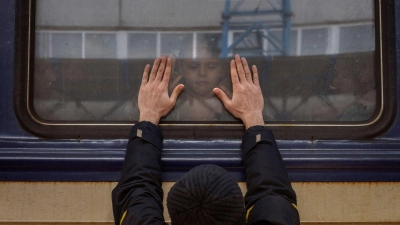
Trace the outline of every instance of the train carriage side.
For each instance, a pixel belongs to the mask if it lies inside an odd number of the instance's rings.
[[[303,0],[249,1],[237,0],[205,1],[132,1],[2,0],[0,8],[0,99],[0,224],[112,224],[111,191],[119,178],[130,128],[137,120],[138,112],[136,98],[143,66],[165,52],[175,60],[172,83],[185,82],[186,89],[171,114],[163,119],[160,126],[165,137],[162,156],[163,188],[165,193],[190,168],[205,163],[220,165],[233,174],[245,194],[246,189],[242,158],[240,148],[243,126],[228,113],[208,90],[191,83],[200,67],[207,71],[207,82],[230,91],[227,63],[234,54],[240,54],[259,67],[265,103],[264,117],[266,125],[276,134],[279,148],[298,197],[298,206],[302,224],[400,224],[400,119],[400,94],[400,0]],[[164,209],[164,216],[169,222],[169,214]]]

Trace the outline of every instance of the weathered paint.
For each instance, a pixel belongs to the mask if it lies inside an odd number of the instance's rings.
[[[104,182],[0,182],[0,224],[31,224],[48,223],[65,224],[69,223],[112,224],[113,220],[111,201],[111,191],[117,183]],[[386,222],[400,224],[400,215],[397,211],[400,207],[400,182],[393,182],[306,182],[302,183],[294,183],[293,186],[298,196],[298,206],[303,224],[323,224],[342,223],[347,224],[352,223],[381,224]],[[166,181],[163,185],[164,193],[164,204],[169,190],[174,183]],[[243,182],[238,183],[243,192],[247,191]],[[165,205],[164,214],[166,221],[170,220]]]

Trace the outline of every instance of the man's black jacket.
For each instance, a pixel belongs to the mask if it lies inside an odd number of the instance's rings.
[[[139,122],[132,128],[127,148],[120,181],[113,191],[112,196],[113,209],[115,224],[153,225],[160,224],[166,224],[163,215],[163,195],[161,175],[161,152],[163,145],[163,138],[160,129],[155,125],[149,122]],[[299,216],[296,206],[296,194],[292,188],[272,132],[263,126],[254,126],[247,130],[242,141],[242,149],[247,178],[246,182],[247,188],[245,199],[247,214],[247,224],[259,225],[270,224],[299,224]]]

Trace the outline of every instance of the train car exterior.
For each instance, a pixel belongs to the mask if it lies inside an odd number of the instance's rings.
[[[309,21],[298,16],[296,22],[283,20],[282,43],[289,45],[290,40],[285,40],[285,32],[297,37],[294,50],[284,48],[275,53],[266,52],[279,49],[268,39],[264,40],[262,56],[247,52],[239,41],[247,32],[224,31],[224,26],[233,16],[227,8],[228,1],[221,1],[221,29],[217,30],[212,19],[201,21],[201,26],[181,22],[180,36],[170,35],[175,27],[152,30],[154,25],[139,29],[140,23],[123,12],[121,5],[115,9],[117,28],[107,24],[112,20],[102,19],[99,26],[74,24],[74,17],[68,18],[72,24],[65,25],[55,19],[61,11],[53,5],[54,1],[3,0],[0,4],[1,97],[0,114],[0,224],[112,224],[110,193],[120,174],[129,130],[136,119],[124,115],[125,111],[135,116],[136,109],[128,99],[135,97],[135,78],[128,71],[135,75],[150,58],[162,52],[172,38],[189,37],[190,57],[196,57],[196,40],[218,37],[221,48],[220,58],[230,57],[235,52],[253,57],[253,62],[268,71],[265,83],[275,80],[284,86],[269,86],[269,112],[265,114],[266,124],[277,134],[279,147],[290,177],[299,196],[300,215],[304,224],[317,224],[358,223],[367,224],[400,223],[400,217],[396,210],[400,205],[399,183],[400,179],[400,94],[400,18],[400,0],[372,1],[372,14],[375,20],[371,21],[358,18],[344,25],[331,20],[326,34],[345,33],[350,26],[374,27],[374,49],[360,52],[340,52],[328,44],[323,54],[305,50],[308,41],[299,42],[300,35],[325,35],[322,24],[310,25]],[[244,174],[240,149],[240,138],[243,129],[237,121],[222,113],[215,123],[214,118],[200,119],[176,113],[175,117],[167,118],[161,126],[166,137],[162,157],[164,190],[168,191],[173,182],[194,166],[207,163],[220,165],[233,173],[245,193]],[[377,110],[370,112],[368,119],[348,119],[345,109],[339,113],[343,120],[320,114],[313,114],[317,119],[306,117],[311,112],[308,108],[296,113],[277,107],[277,102],[292,102],[301,101],[291,97],[295,92],[308,97],[304,105],[316,104],[312,96],[318,96],[319,100],[331,105],[330,93],[336,93],[343,82],[334,83],[330,70],[337,71],[341,65],[357,65],[345,72],[363,71],[363,67],[368,68],[368,62],[376,66],[369,69],[374,71]],[[159,43],[152,54],[140,58],[120,45],[136,39],[144,38]],[[115,54],[102,58],[90,45],[103,38],[109,43],[115,41]],[[114,101],[112,87],[122,90],[117,105],[96,115],[99,98],[106,103]],[[64,86],[51,86],[59,93],[54,94],[38,77],[42,74],[61,74],[64,69],[73,71],[66,75],[55,76],[53,82]],[[78,51],[66,50],[55,43],[68,36],[77,40],[83,47]],[[302,79],[293,84],[284,80],[299,69],[306,71]],[[101,75],[105,79],[95,83],[81,78],[90,73]],[[309,78],[317,68],[327,74],[319,80]],[[292,9],[302,10],[307,1],[300,4],[295,0],[291,2]],[[301,92],[304,87],[323,87],[329,89],[329,93],[317,88],[313,91]],[[94,110],[88,113],[79,105],[92,104]],[[50,102],[48,96],[63,99],[62,104]],[[340,36],[328,36],[329,43],[340,40]],[[339,94],[337,100],[345,102],[347,94]],[[128,8],[135,1],[120,1]],[[289,65],[297,65],[295,69],[281,70]],[[288,1],[282,1],[282,10],[290,14],[284,6]],[[275,96],[274,92],[283,92],[282,96]],[[142,7],[149,3],[138,1]],[[80,89],[90,90],[81,94]],[[115,72],[118,76],[107,75]],[[360,77],[355,83],[363,81]],[[208,23],[210,28],[203,28]],[[120,108],[127,109],[121,113]]]

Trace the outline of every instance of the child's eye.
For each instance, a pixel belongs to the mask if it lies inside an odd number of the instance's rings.
[[[189,69],[197,69],[199,67],[198,63],[194,62],[190,63],[188,63],[187,66]]]

